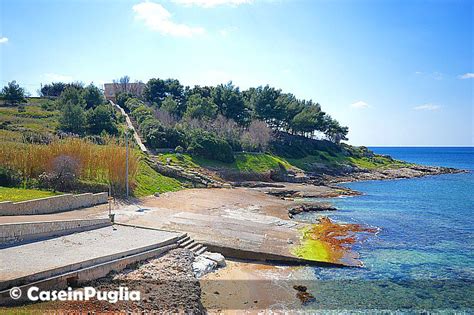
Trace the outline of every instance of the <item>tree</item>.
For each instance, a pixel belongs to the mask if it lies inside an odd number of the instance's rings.
[[[46,84],[41,88],[40,93],[40,95],[44,97],[59,97],[68,85],[66,83],[60,82],[54,82],[50,84]]]
[[[166,95],[173,98],[178,104],[180,104],[184,102],[184,88],[179,81],[180,80],[174,79],[169,79],[165,80],[166,91]]]
[[[16,81],[12,81],[7,84],[7,86],[3,87],[1,94],[1,98],[8,104],[12,105],[13,106],[16,104],[26,101],[25,96],[25,90],[16,83]]]
[[[78,104],[73,103],[72,101],[68,101],[68,102],[64,104],[61,110],[60,123],[60,128],[62,131],[69,132],[77,134],[83,134],[86,126],[86,117],[85,112],[82,106]]]
[[[272,130],[268,127],[266,123],[258,120],[253,120],[250,124],[248,128],[242,135],[241,139],[243,148],[248,151],[259,151],[263,152],[267,149],[268,145],[272,138]]]
[[[81,95],[85,102],[86,108],[86,109],[93,108],[100,105],[105,103],[105,99],[103,94],[99,88],[92,84],[90,84],[90,85],[83,89]]]
[[[110,110],[107,106],[103,105],[99,105],[94,109],[88,110],[87,116],[88,132],[92,134],[99,135],[104,131],[111,135],[116,134],[118,130],[116,125],[112,114]]]
[[[212,90],[212,101],[216,104],[218,108],[218,112],[224,116],[235,121],[241,125],[247,125],[249,121],[250,116],[250,112],[246,106],[243,98],[239,88],[234,86],[231,81],[225,85],[221,84]]]
[[[143,95],[146,101],[148,101],[152,103],[156,103],[159,107],[165,98],[167,95],[167,86],[164,80],[162,80],[158,78],[152,78],[147,82],[143,92]]]
[[[313,104],[312,102],[307,105],[296,115],[295,115],[290,124],[290,128],[297,133],[312,133],[318,130],[322,131],[323,126],[322,119],[324,114],[321,111],[319,104]]]
[[[172,96],[167,96],[163,101],[160,108],[175,116],[180,117],[184,114],[183,113],[181,106],[179,106],[178,102],[171,97]]]
[[[282,124],[284,118],[286,114],[286,109],[283,102],[277,102],[277,101],[281,94],[281,91],[270,87],[268,86],[250,89],[247,94],[248,101],[250,105],[253,109],[257,118],[264,121],[271,126],[275,128],[279,128]]]
[[[61,93],[59,100],[59,103],[63,106],[68,103],[75,104],[73,105],[78,105],[84,108],[86,105],[86,103],[82,96],[81,90],[75,87],[69,86]]]
[[[197,94],[189,96],[187,103],[187,107],[186,111],[184,115],[185,118],[198,119],[211,118],[215,118],[217,113],[217,106],[213,103],[211,98],[204,98]]]
[[[327,138],[331,141],[337,144],[344,140],[348,140],[347,135],[349,130],[348,127],[344,127],[339,124],[339,122],[333,119],[328,115],[326,115],[324,121],[325,128],[324,132]]]

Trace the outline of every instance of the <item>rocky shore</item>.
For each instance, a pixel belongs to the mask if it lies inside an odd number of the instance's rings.
[[[468,171],[457,169],[452,168],[431,166],[414,165],[410,165],[405,167],[387,169],[359,170],[345,174],[335,175],[325,175],[321,176],[325,184],[360,181],[379,180],[405,179],[446,174],[464,173]]]

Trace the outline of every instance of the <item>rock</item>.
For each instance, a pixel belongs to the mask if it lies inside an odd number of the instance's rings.
[[[293,215],[299,214],[303,212],[324,211],[333,211],[338,210],[332,204],[328,203],[312,203],[308,204],[301,204],[294,206],[289,209],[288,210],[289,217],[292,219]]]
[[[154,195],[156,197],[160,197],[160,193],[159,192],[155,192]]]
[[[266,192],[267,194],[278,197],[287,198],[299,197],[298,192],[297,190],[283,189],[277,189],[273,190],[270,190]]]
[[[246,182],[234,182],[233,185],[237,187],[259,188],[271,187],[272,188],[283,188],[286,186],[285,185],[277,183],[265,182],[254,182],[248,181]]]
[[[215,262],[216,262],[219,267],[223,267],[226,266],[225,258],[222,254],[218,253],[206,252],[205,253],[200,256],[202,256],[207,259],[209,259]]]
[[[193,271],[197,279],[203,276],[205,276],[204,275],[213,271],[217,268],[218,264],[214,261],[210,259],[206,258],[201,255],[195,259],[195,260],[192,265]]]
[[[302,304],[306,304],[314,301],[315,299],[313,295],[311,293],[307,292],[307,287],[302,285],[294,285],[293,288],[298,291],[296,295],[299,300],[300,300]]]

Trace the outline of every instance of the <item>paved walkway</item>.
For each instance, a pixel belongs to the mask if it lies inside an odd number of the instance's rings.
[[[135,129],[129,116],[124,110],[122,107],[117,104],[113,103],[115,102],[110,101],[111,104],[116,107],[120,110],[121,114],[125,116],[126,121],[128,128],[132,129],[134,134],[133,135],[135,140],[139,147],[142,152],[147,153],[148,153],[148,151],[145,145],[144,145]]]

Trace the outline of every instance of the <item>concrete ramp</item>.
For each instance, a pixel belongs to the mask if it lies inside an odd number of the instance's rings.
[[[43,281],[48,282],[47,286],[56,288],[67,285],[67,278],[63,275],[68,275],[81,282],[105,276],[110,271],[123,269],[129,264],[158,255],[168,250],[178,246],[178,241],[186,236],[180,233],[118,225],[113,227],[109,226],[97,229],[58,237],[46,240],[0,249],[0,292],[0,304],[4,304],[5,298],[8,303],[8,290],[13,287],[20,287],[34,284],[39,285]]]

